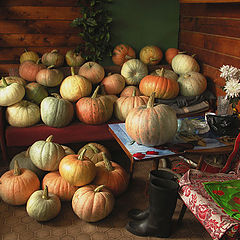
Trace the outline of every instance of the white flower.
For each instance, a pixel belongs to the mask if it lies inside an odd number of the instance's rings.
[[[231,79],[227,81],[226,80],[226,85],[224,86],[224,90],[226,93],[226,98],[231,98],[238,97],[240,93],[240,84],[238,80],[236,79]]]
[[[238,69],[235,67],[227,65],[223,65],[220,69],[221,72],[220,77],[224,78],[228,81],[230,79],[235,79],[239,78],[240,74],[240,69]]]

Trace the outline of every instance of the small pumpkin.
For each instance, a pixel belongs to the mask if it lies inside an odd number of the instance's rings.
[[[156,65],[161,61],[163,57],[163,53],[161,49],[159,47],[152,45],[147,45],[140,50],[139,57],[142,62],[148,65]]]
[[[20,168],[17,161],[15,159],[14,165],[14,169],[8,171],[3,174],[0,178],[0,195],[3,201],[9,204],[14,205],[21,205],[25,204],[32,193],[39,189],[40,185],[40,181],[35,173],[28,169],[22,168]]]
[[[62,177],[73,186],[83,186],[90,183],[95,178],[96,174],[96,167],[94,163],[88,158],[84,155],[84,154],[86,150],[83,150],[80,155],[68,155],[64,157],[61,161],[59,165],[59,172]]]
[[[62,82],[60,86],[60,94],[62,97],[62,98],[72,102],[76,102],[78,100],[83,97],[89,96],[91,94],[92,90],[92,83],[84,77],[79,75],[75,75],[73,66],[72,68],[71,66],[71,73],[72,75],[65,78]]]
[[[0,87],[3,87],[4,86],[3,79],[4,78],[8,85],[12,84],[13,83],[18,83],[22,85],[23,86],[25,86],[27,84],[26,80],[23,79],[23,78],[16,76],[7,76],[9,77],[4,77],[1,79],[0,80]]]
[[[125,85],[125,81],[124,77],[120,74],[116,73],[112,74],[113,73],[109,73],[108,76],[107,76],[102,80],[101,84],[105,86],[104,87],[106,94],[112,95],[116,95],[118,94],[124,89]]]
[[[65,59],[68,66],[73,67],[77,67],[81,66],[84,62],[85,60],[81,55],[81,53],[77,52],[74,51],[74,50],[70,50],[66,52]]]
[[[6,108],[6,118],[8,122],[11,126],[18,127],[29,127],[33,125],[34,125],[40,121],[40,109],[38,105],[27,100],[21,100],[21,101],[14,104]]]
[[[135,95],[138,96],[142,95],[141,94],[141,93],[138,87],[137,86],[133,86],[129,85],[130,86],[126,86],[122,91],[120,94],[120,97],[125,97],[132,96],[134,91],[135,91]]]
[[[46,185],[48,186],[49,193],[50,192],[56,195],[60,198],[61,201],[70,201],[78,188],[78,187],[70,185],[60,174],[59,171],[53,171],[55,172],[50,172],[45,175],[42,181],[42,188],[43,190]]]
[[[172,61],[173,58],[180,52],[179,49],[175,48],[168,48],[165,52],[165,59],[169,65],[171,65]]]
[[[52,219],[56,217],[59,213],[61,209],[61,202],[58,196],[57,195],[50,192],[48,192],[48,188],[49,187],[45,186],[44,190],[39,190],[34,192],[29,198],[26,205],[26,210],[29,216],[33,218],[38,221],[47,221]]]
[[[143,77],[144,77],[148,74],[148,70],[147,65],[142,62],[138,59],[130,59],[122,65],[121,71],[121,75],[124,77],[127,85],[138,85]]]
[[[121,66],[127,61],[131,59],[135,59],[136,58],[136,54],[134,49],[130,46],[126,44],[120,44],[116,46],[113,51],[112,60],[114,64]]]
[[[177,131],[177,118],[176,113],[170,106],[163,104],[159,104],[154,106],[154,91],[150,97],[147,105],[143,105],[138,107],[131,110],[127,116],[125,123],[126,131],[131,138],[139,144],[150,146],[156,146],[164,144],[171,141],[175,135]]]
[[[41,118],[44,123],[48,126],[54,127],[58,127],[58,128],[66,126],[72,121],[74,114],[74,109],[73,104],[69,101],[65,99],[61,98],[61,96],[60,95],[56,93],[52,93],[51,96],[44,98],[41,103],[40,108]]]
[[[39,58],[39,56],[37,52],[33,51],[28,51],[25,49],[24,53],[21,54],[20,59],[20,63],[24,63],[22,62],[29,60],[35,62],[37,62]]]
[[[105,71],[103,67],[99,64],[95,62],[91,61],[84,63],[79,69],[78,74],[84,77],[89,80],[92,84],[96,84],[102,81],[105,75]]]
[[[84,123],[89,124],[101,124],[106,122],[112,117],[113,111],[113,102],[108,98],[104,96],[97,96],[98,91],[100,86],[97,86],[97,87],[91,97],[84,97],[78,100],[76,104],[76,114],[79,120]]]
[[[80,187],[75,193],[72,200],[72,207],[75,214],[81,219],[87,222],[96,222],[101,220],[108,216],[112,211],[114,207],[115,201],[113,194],[106,188],[102,185],[101,186],[93,185],[85,185],[87,186]]]
[[[60,53],[59,52],[57,49],[53,49],[51,52],[47,52],[43,54],[41,59],[43,64],[46,66],[49,66],[54,65],[57,69],[57,67],[61,67],[64,63],[64,56]]]
[[[128,174],[127,174],[126,170],[117,163],[109,160],[104,152],[102,153],[103,157],[103,161],[96,163],[96,176],[94,179],[93,184],[99,185],[103,185],[109,189],[113,194],[114,196],[118,196],[125,192],[128,186],[129,178]]]
[[[60,161],[65,156],[65,152],[63,148],[60,144],[52,142],[53,136],[54,135],[50,135],[46,140],[41,140],[34,142],[31,146],[29,151],[29,155],[34,165],[41,169],[45,171],[54,171],[58,170]]]

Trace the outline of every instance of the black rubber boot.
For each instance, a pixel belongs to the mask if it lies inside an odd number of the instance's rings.
[[[156,237],[165,238],[169,237],[171,232],[171,222],[174,211],[176,206],[178,190],[178,183],[170,180],[162,179],[154,179],[150,182],[149,197],[149,212],[148,217],[142,220],[132,221],[129,222],[126,227],[127,230],[135,235],[140,236],[152,236]]]
[[[175,174],[169,171],[165,170],[153,170],[151,171],[150,172],[150,182],[154,179],[165,179],[175,181],[179,178]],[[142,220],[148,217],[149,213],[149,209],[148,208],[144,210],[138,209],[131,209],[128,213],[128,217],[129,217],[135,220]]]

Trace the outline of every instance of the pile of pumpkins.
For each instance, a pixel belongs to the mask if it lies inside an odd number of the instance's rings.
[[[51,135],[45,140],[40,140],[35,142],[26,150],[14,156],[10,163],[9,170],[2,175],[0,179],[0,196],[4,202],[13,205],[26,205],[26,210],[29,216],[39,221],[47,221],[54,218],[60,213],[62,201],[71,201],[74,213],[81,219],[88,222],[95,222],[101,220],[110,214],[114,207],[116,197],[125,192],[128,186],[129,176],[125,169],[117,163],[111,160],[111,155],[108,149],[101,144],[92,142],[87,144],[80,148],[77,154],[69,147],[53,142],[53,136]]]

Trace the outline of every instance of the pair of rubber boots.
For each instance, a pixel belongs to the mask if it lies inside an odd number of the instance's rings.
[[[129,222],[126,227],[127,230],[135,235],[140,236],[152,236],[156,237],[165,238],[169,237],[171,233],[171,227],[172,217],[175,211],[178,194],[178,190],[179,186],[177,182],[177,178],[175,174],[168,171],[162,170],[153,170],[150,172],[149,193],[149,207],[144,210],[137,209],[133,209],[128,212],[128,216],[134,220]]]

